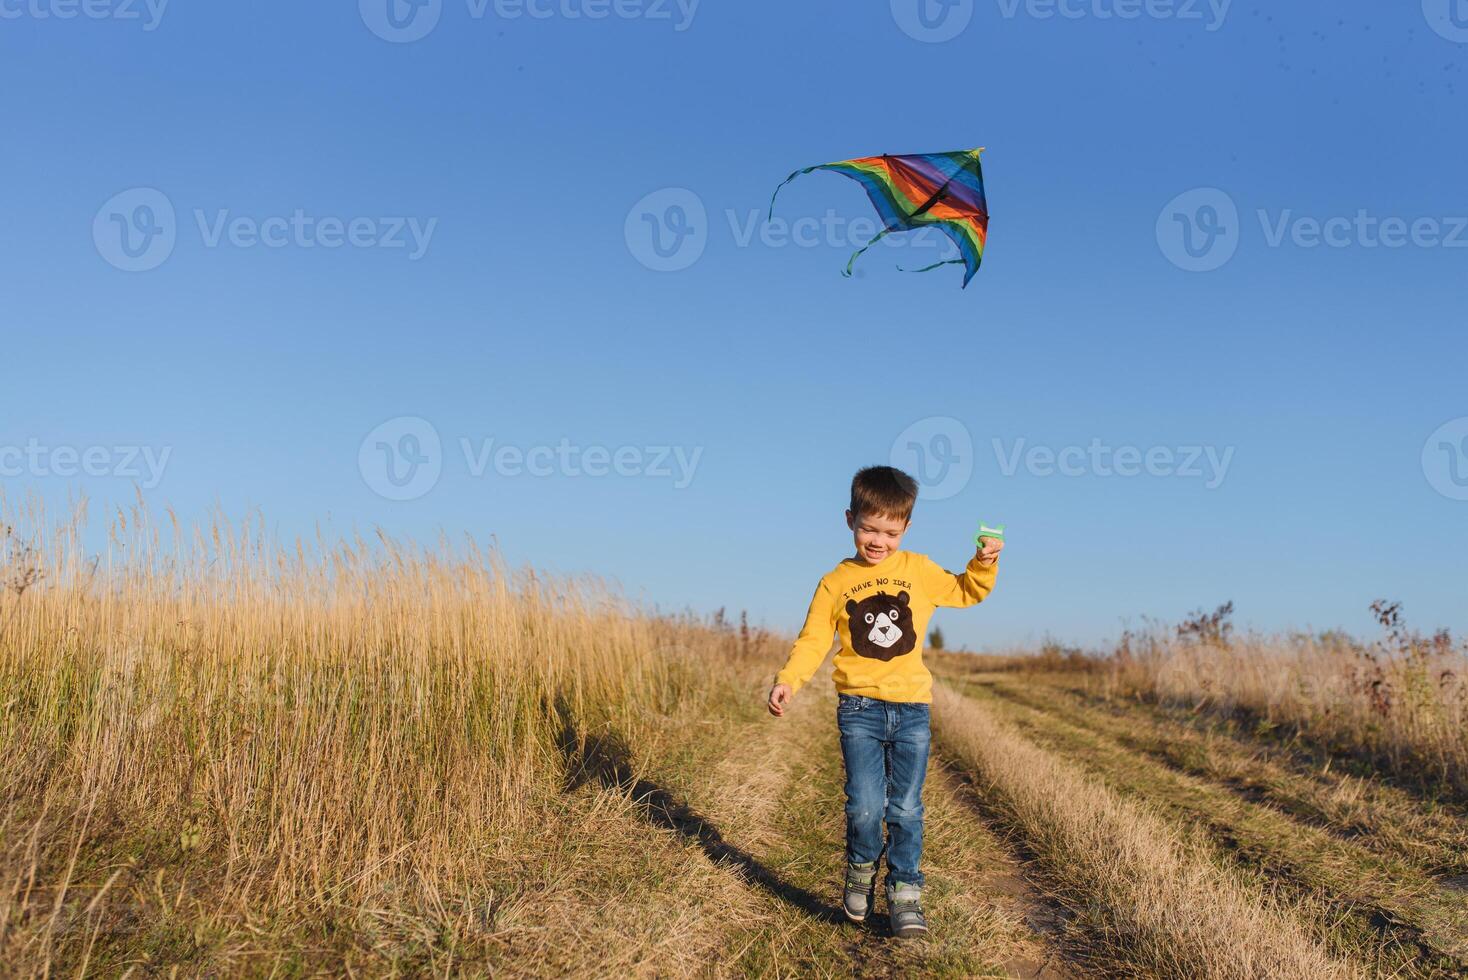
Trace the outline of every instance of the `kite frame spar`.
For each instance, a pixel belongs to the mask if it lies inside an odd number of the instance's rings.
[[[937,262],[913,272],[923,272],[950,264],[965,265],[964,288],[980,267],[987,235],[988,215],[980,158],[984,147],[932,154],[873,156],[813,166],[794,171],[774,190],[768,215],[772,219],[775,199],[781,189],[798,176],[822,169],[840,173],[861,183],[883,223],[883,230],[852,254],[842,275],[850,278],[855,260],[872,245],[891,233],[934,226],[948,236],[958,248],[961,258]]]

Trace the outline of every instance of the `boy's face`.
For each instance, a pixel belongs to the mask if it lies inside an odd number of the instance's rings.
[[[852,529],[858,557],[867,563],[875,564],[899,549],[901,538],[909,527],[910,521],[872,514],[854,514],[849,508],[846,513],[847,526]]]

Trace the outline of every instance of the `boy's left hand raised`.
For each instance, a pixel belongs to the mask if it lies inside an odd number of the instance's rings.
[[[977,554],[981,565],[991,566],[996,563],[1000,553],[1004,547],[1004,541],[987,537],[980,539],[982,547],[978,550]]]

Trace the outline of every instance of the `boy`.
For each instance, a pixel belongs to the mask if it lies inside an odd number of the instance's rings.
[[[817,587],[804,625],[768,696],[768,711],[780,718],[792,697],[824,661],[834,631],[840,635],[833,676],[838,692],[837,721],[846,776],[847,860],[843,908],[850,921],[864,922],[873,906],[878,862],[884,850],[887,855],[886,897],[893,935],[904,938],[920,936],[928,931],[920,902],[924,878],[919,869],[924,815],[921,797],[930,744],[929,718],[932,678],[920,658],[927,624],[936,606],[963,607],[981,602],[993,588],[1002,541],[985,537],[963,574],[949,573],[925,555],[899,550],[919,489],[909,475],[889,466],[872,466],[855,473],[846,521],[854,536],[856,552],[823,577]],[[882,833],[884,815],[889,839],[884,847]]]

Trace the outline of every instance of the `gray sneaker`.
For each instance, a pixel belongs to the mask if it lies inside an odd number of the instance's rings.
[[[870,913],[874,903],[877,862],[861,864],[847,864],[843,902],[843,909],[848,919],[854,922],[864,922]]]
[[[889,883],[887,887],[887,901],[892,933],[899,938],[914,938],[926,935],[928,930],[921,904],[921,887],[903,882],[894,885]]]

